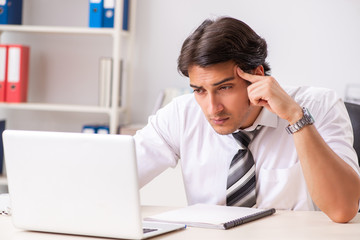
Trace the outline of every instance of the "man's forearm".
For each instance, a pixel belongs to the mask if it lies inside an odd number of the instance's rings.
[[[360,197],[360,179],[356,172],[330,148],[320,135],[314,125],[308,125],[299,131],[293,134],[293,136],[296,148],[311,197],[320,209],[328,215],[334,222],[348,222],[354,217],[358,210],[358,206]]]

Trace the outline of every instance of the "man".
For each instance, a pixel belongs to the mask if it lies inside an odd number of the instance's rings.
[[[323,210],[334,222],[349,222],[359,209],[360,189],[359,167],[356,154],[352,146],[353,138],[350,121],[343,103],[332,90],[303,87],[282,89],[273,77],[269,76],[270,66],[266,63],[267,51],[266,42],[244,23],[236,19],[224,17],[214,21],[206,20],[184,41],[178,61],[178,70],[190,79],[190,85],[194,90],[194,94],[179,97],[149,118],[149,124],[135,135],[138,159],[140,185],[144,185],[167,168],[175,166],[180,158],[188,204],[202,203],[256,207],[299,210]],[[243,170],[231,170],[233,160],[245,162],[248,168],[240,179],[235,179],[232,184],[242,181],[243,192],[234,193],[229,176]],[[242,139],[247,139],[246,144],[242,143]]]

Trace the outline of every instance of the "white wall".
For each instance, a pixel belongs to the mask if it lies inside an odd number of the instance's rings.
[[[311,85],[335,89],[340,96],[344,96],[345,84],[350,83],[360,83],[358,72],[360,61],[360,1],[354,0],[270,0],[183,0],[179,1],[159,0],[139,0],[137,11],[137,28],[135,49],[134,78],[132,94],[133,100],[133,120],[137,122],[144,122],[154,103],[156,96],[161,89],[169,86],[182,87],[188,87],[188,80],[177,73],[176,62],[183,41],[205,18],[226,15],[243,20],[253,28],[256,32],[267,40],[269,49],[269,55],[268,60],[272,68],[272,74],[281,84],[292,85]],[[146,101],[135,101],[139,98],[146,99]]]

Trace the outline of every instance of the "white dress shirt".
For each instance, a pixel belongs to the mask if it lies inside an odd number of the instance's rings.
[[[232,158],[240,148],[232,135],[218,135],[208,122],[192,93],[177,98],[149,118],[148,124],[135,135],[138,162],[140,185],[143,186],[169,167],[174,167],[179,163],[181,164],[183,177],[188,204],[203,203],[226,205],[226,186],[229,168]],[[280,118],[264,108],[252,126],[244,130],[253,130],[258,124],[263,126],[256,138],[252,141],[249,147],[254,157],[256,168],[256,184],[257,200],[256,207],[296,210],[313,210],[318,209],[313,202],[308,191],[292,136],[286,132],[287,121]],[[306,87],[284,88],[302,107],[307,107],[314,118],[316,128],[330,147],[359,174],[359,168],[356,154],[352,146],[353,142],[353,137],[351,125],[346,109],[341,99],[332,90]]]

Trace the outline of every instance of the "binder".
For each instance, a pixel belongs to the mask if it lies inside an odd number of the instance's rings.
[[[124,1],[123,12],[123,27],[122,25],[123,30],[127,31],[128,29],[129,31],[129,12],[130,0],[122,0]]]
[[[97,134],[110,134],[109,126],[105,125],[101,125],[97,127]]]
[[[0,24],[21,24],[22,22],[22,4],[23,6],[22,0],[0,0]]]
[[[103,27],[103,0],[89,0],[89,27],[94,28],[99,28]]]
[[[96,132],[96,126],[92,125],[84,125],[82,129],[82,133],[91,134],[95,134]]]
[[[0,102],[4,102],[5,100],[6,87],[7,77],[7,67],[8,59],[7,61],[8,55],[8,46],[6,45],[0,45]]]
[[[110,134],[109,126],[105,125],[84,125],[82,129],[82,133],[91,134]]]
[[[27,100],[28,77],[29,69],[29,52],[30,50],[28,46],[18,45],[9,45],[8,50],[8,68],[7,75],[6,92],[5,94],[6,98],[6,102],[14,102],[12,103],[21,102],[26,102]]]
[[[113,28],[114,26],[114,14],[115,4],[115,0],[103,0],[103,12],[104,10],[103,17],[103,27],[108,28]]]
[[[113,63],[112,58],[106,57],[104,57],[100,59],[99,80],[99,106],[104,107],[110,107],[111,105],[111,98],[112,78],[112,65]]]
[[[89,0],[89,27],[95,28],[99,28],[103,27],[108,28],[113,28],[114,26],[115,3],[116,0]],[[130,0],[123,0],[123,18],[122,29],[126,31],[129,29],[129,10]]]
[[[0,171],[0,175],[3,174],[4,166],[4,156],[3,143],[2,136],[1,138],[0,136]],[[4,120],[0,120],[0,135],[1,136],[3,135],[2,134],[5,129],[6,121]]]

